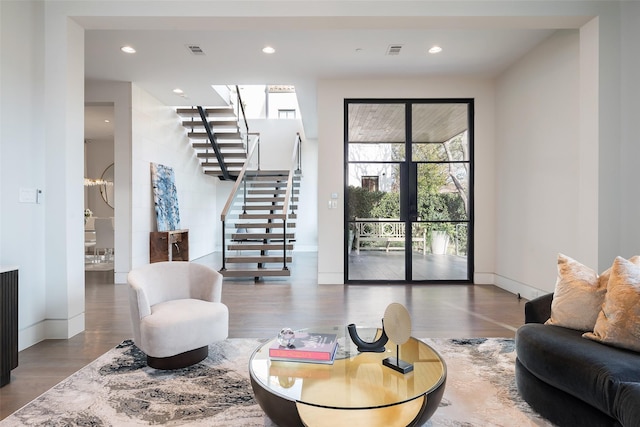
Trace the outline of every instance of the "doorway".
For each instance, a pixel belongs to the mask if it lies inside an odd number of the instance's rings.
[[[345,124],[345,283],[368,282],[426,282],[470,282],[472,278],[473,190],[473,99],[400,99],[396,100],[346,99],[344,104]]]

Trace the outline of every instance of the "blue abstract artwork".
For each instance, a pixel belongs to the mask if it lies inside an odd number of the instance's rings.
[[[173,168],[161,164],[151,163],[151,171],[152,183],[157,224],[157,231],[170,231],[180,229],[180,220],[177,193],[175,183],[175,178]]]

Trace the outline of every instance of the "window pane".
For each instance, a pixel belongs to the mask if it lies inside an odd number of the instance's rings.
[[[404,104],[377,104],[354,103],[348,105],[348,142],[405,142],[406,138],[405,131],[405,108]]]
[[[419,217],[426,221],[458,220],[468,220],[468,196],[469,192],[467,167],[467,163],[435,164],[424,163],[418,165],[418,209]]]
[[[468,129],[468,125],[467,104],[458,104],[432,103],[430,104],[413,104],[412,109],[412,141],[426,143],[443,143],[462,133]]]
[[[399,182],[400,178],[399,171],[399,165],[394,163],[351,163],[349,166],[349,171],[348,186],[361,187],[364,177],[377,176],[378,178],[378,190],[382,192],[399,192]]]
[[[348,156],[348,161],[401,161],[405,159],[405,144],[400,144],[368,143],[363,144],[357,143],[352,143],[347,146],[349,151]]]

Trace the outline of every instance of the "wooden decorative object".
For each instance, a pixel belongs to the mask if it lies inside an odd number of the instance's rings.
[[[189,240],[188,229],[159,232],[150,232],[150,263],[165,261],[189,261]]]

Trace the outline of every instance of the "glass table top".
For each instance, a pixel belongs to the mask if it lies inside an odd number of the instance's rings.
[[[269,348],[277,338],[271,340],[260,346],[253,354],[249,363],[250,373],[260,386],[272,393],[285,399],[310,405],[339,409],[376,408],[404,403],[426,394],[440,386],[446,378],[446,365],[438,353],[426,344],[412,337],[399,348],[399,359],[413,365],[413,371],[403,374],[383,365],[381,361],[390,357],[395,358],[397,346],[389,340],[385,346],[385,352],[379,353],[368,352],[359,353],[351,340],[346,327],[328,327],[305,330],[311,332],[337,333],[339,345],[333,365],[269,360]],[[382,331],[378,328],[357,328],[358,335],[366,342],[375,341]]]

